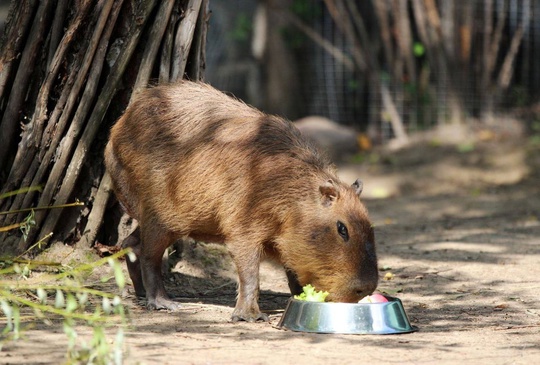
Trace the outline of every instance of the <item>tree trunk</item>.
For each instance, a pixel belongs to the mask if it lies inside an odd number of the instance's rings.
[[[14,0],[2,45],[0,64],[0,184],[2,194],[31,186],[42,186],[39,191],[33,190],[0,199],[0,228],[23,222],[30,208],[34,209],[33,221],[22,223],[26,235],[14,230],[0,233],[0,254],[20,252],[54,231],[53,239],[91,246],[103,229],[103,222],[117,222],[120,215],[117,207],[107,209],[110,192],[110,178],[104,173],[102,153],[110,127],[126,107],[133,92],[149,83],[168,83],[187,76],[192,80],[201,80],[204,67],[204,48],[208,17],[208,0],[98,0]],[[50,208],[78,201],[84,204],[65,208]]]

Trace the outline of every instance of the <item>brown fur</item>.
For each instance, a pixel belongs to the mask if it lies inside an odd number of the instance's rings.
[[[377,271],[373,232],[366,210],[360,201],[354,188],[339,181],[331,164],[314,149],[291,123],[280,118],[267,115],[204,84],[184,81],[176,84],[151,88],[140,93],[112,129],[105,155],[106,166],[112,178],[116,195],[128,213],[140,222],[140,244],[136,233],[124,244],[134,248],[141,262],[130,264],[130,273],[138,294],[146,294],[149,307],[175,309],[177,305],[169,300],[160,277],[160,261],[164,251],[176,238],[184,236],[226,243],[237,267],[239,278],[238,298],[233,320],[266,319],[257,306],[259,261],[266,255],[281,261],[288,271],[291,290],[296,293],[303,285],[310,283],[320,290],[329,290],[334,301],[355,301],[375,290],[377,283]],[[347,242],[337,233],[337,220],[348,227],[349,238]]]

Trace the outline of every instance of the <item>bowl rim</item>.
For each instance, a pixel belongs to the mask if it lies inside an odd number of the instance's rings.
[[[335,302],[327,301],[329,302],[310,301],[297,299],[291,296],[288,301],[291,302],[306,303],[310,303],[322,305],[345,305],[349,306],[366,305],[389,305],[386,303],[398,302],[403,306],[401,299],[387,295],[381,294],[389,301],[387,302],[365,303],[355,302]]]

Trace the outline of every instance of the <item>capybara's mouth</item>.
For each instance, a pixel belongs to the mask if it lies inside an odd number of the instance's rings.
[[[365,295],[362,296],[355,293],[335,293],[329,292],[331,293],[327,296],[326,301],[333,302],[352,303],[356,303],[364,297]]]

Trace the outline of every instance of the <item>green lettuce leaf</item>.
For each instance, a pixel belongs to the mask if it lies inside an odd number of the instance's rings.
[[[316,302],[324,302],[329,293],[326,291],[317,291],[311,284],[307,284],[307,285],[303,287],[303,291],[301,294],[297,295],[294,296],[295,299],[300,300]]]

